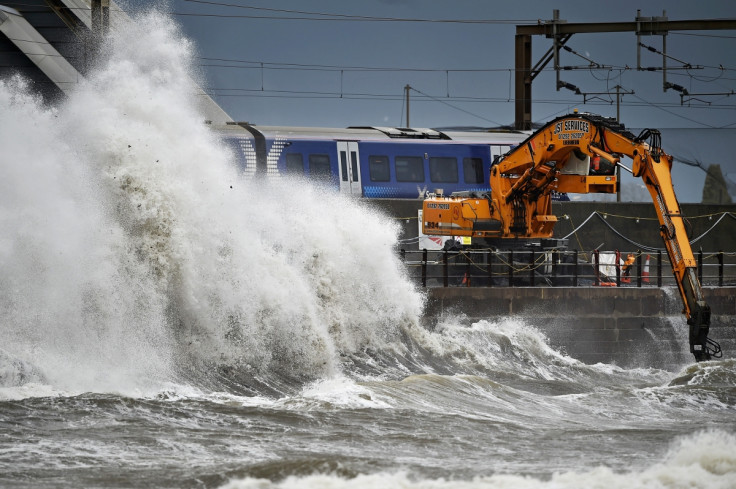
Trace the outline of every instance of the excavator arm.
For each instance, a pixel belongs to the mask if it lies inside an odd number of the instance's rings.
[[[660,233],[665,245],[682,301],[689,328],[689,337],[690,349],[697,361],[709,360],[711,356],[720,354],[720,349],[717,344],[708,339],[710,320],[710,309],[703,296],[701,285],[697,277],[697,265],[688,239],[683,216],[675,194],[671,176],[673,158],[662,151],[659,130],[647,129],[631,140],[630,135],[607,131],[604,137],[606,144],[605,150],[631,157],[633,161],[632,172],[634,176],[642,178],[652,198],[660,225]]]
[[[696,273],[696,263],[688,240],[683,218],[671,179],[672,157],[661,150],[659,130],[647,129],[636,137],[614,120],[588,114],[576,113],[555,119],[538,130],[492,165],[490,176],[491,194],[476,195],[440,196],[430,195],[423,203],[423,232],[432,235],[467,236],[507,250],[522,241],[549,240],[554,243],[552,237],[557,218],[551,213],[551,195],[553,191],[569,193],[614,193],[616,189],[615,165],[620,165],[620,158],[625,155],[633,160],[632,173],[643,180],[653,200],[660,226],[660,230],[684,306],[688,324],[690,348],[697,361],[707,360],[720,353],[720,348],[707,337],[710,323],[710,309],[705,300]]]

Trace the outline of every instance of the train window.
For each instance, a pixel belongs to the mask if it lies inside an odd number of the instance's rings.
[[[395,159],[395,166],[396,180],[400,182],[424,182],[425,180],[424,166],[422,157],[408,156],[397,156]]]
[[[483,167],[481,158],[463,158],[464,182],[470,184],[479,184],[484,182]]]
[[[320,179],[329,180],[331,173],[329,155],[325,154],[309,154],[309,172],[312,177]]]
[[[457,159],[453,157],[430,157],[429,164],[431,181],[437,183],[458,183],[458,172]]]
[[[298,174],[303,175],[304,173],[303,155],[300,153],[286,153],[286,174]]]
[[[340,161],[341,167],[342,181],[348,182],[348,175],[347,156],[347,152],[345,151],[340,151]]]
[[[371,181],[385,182],[390,181],[390,177],[389,160],[387,156],[379,156],[371,155],[369,158],[369,172]]]
[[[353,151],[352,150],[350,154],[351,156],[352,182],[357,182],[358,180],[358,161],[357,152]]]

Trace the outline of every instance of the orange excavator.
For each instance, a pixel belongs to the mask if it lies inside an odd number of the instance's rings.
[[[423,232],[428,235],[471,237],[473,244],[507,250],[535,243],[545,249],[563,248],[565,244],[553,238],[553,229],[557,220],[551,209],[552,193],[616,193],[615,166],[621,166],[643,180],[653,200],[660,225],[660,230],[683,303],[689,329],[690,349],[698,362],[720,355],[720,346],[708,338],[711,311],[704,298],[696,272],[697,268],[671,179],[672,157],[662,151],[660,131],[647,128],[636,137],[615,120],[591,114],[575,113],[552,120],[492,164],[490,172],[491,193],[464,193],[448,196],[430,194],[423,203]],[[628,169],[620,162],[622,155],[633,159],[632,169]]]

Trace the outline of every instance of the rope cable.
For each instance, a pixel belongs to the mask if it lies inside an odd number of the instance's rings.
[[[575,234],[587,224],[593,216],[597,217],[615,234],[629,243],[636,246],[640,249],[653,252],[658,251],[667,251],[663,248],[651,247],[639,243],[629,238],[615,228],[603,217],[611,214],[603,214],[598,211],[593,211],[583,223],[562,239],[566,239]],[[691,245],[695,243],[707,235],[711,231],[727,216],[736,220],[736,215],[729,212],[724,212],[718,220],[707,230],[699,236],[689,241]],[[624,216],[618,216],[610,215],[613,217],[626,217]],[[706,215],[697,217],[710,217]]]

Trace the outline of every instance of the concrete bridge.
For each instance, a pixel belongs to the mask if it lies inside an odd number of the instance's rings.
[[[0,78],[6,78],[14,74],[19,74],[32,83],[34,91],[50,102],[72,93],[80,87],[85,75],[93,64],[103,35],[110,29],[123,27],[134,21],[112,0],[0,0]],[[233,120],[199,87],[196,99],[206,120],[223,124]]]

